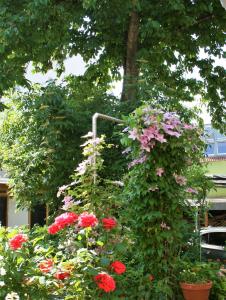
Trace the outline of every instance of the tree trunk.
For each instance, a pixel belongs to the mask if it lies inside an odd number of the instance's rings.
[[[136,100],[137,92],[137,84],[139,72],[139,69],[136,60],[137,53],[138,47],[139,23],[139,16],[138,14],[135,10],[131,12],[131,13],[128,31],[128,34],[126,42],[126,55],[124,67],[124,73],[122,93],[121,100],[124,101],[132,101]]]

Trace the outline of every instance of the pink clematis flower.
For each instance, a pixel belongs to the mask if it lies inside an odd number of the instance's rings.
[[[129,132],[129,136],[128,137],[132,139],[133,140],[134,140],[138,139],[138,135],[139,137],[138,132],[136,128],[134,128],[130,131]]]
[[[170,230],[171,229],[170,226],[166,226],[168,225],[164,222],[163,221],[160,225],[161,228],[163,229]]]
[[[186,190],[186,192],[193,194],[198,194],[198,191],[197,190],[190,187],[189,186]]]
[[[195,129],[194,128],[194,126],[189,124],[184,124],[184,127],[183,125],[184,129],[189,130]]]
[[[187,181],[186,177],[185,177],[181,175],[174,174],[175,181],[181,186],[182,186],[186,185]]]
[[[160,177],[161,177],[164,172],[164,168],[157,168],[156,171],[156,175]]]

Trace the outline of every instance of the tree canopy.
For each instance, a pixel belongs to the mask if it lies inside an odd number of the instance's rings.
[[[29,86],[29,82],[25,78],[26,66],[32,61],[37,70],[47,71],[53,67],[53,63],[57,62],[57,70],[59,74],[63,72],[63,63],[66,57],[80,54],[87,64],[87,73],[90,81],[94,81],[107,88],[108,83],[121,78],[122,68],[124,84],[121,99],[132,101],[147,99],[160,99],[165,102],[177,101],[181,100],[192,101],[197,94],[201,94],[211,113],[215,124],[219,126],[225,122],[225,106],[224,99],[225,91],[223,67],[214,65],[214,57],[222,57],[225,40],[225,12],[221,5],[219,0],[177,0],[169,1],[129,0],[125,1],[115,0],[110,1],[98,0],[28,0],[14,1],[0,0],[0,56],[1,60],[0,73],[0,88],[2,93],[9,88],[16,85]],[[189,78],[186,74],[196,68],[200,71],[201,80]],[[207,54],[206,58],[199,56],[201,48]]]

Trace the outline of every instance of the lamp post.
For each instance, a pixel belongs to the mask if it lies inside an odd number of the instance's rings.
[[[94,173],[93,180],[95,185],[96,181],[96,175],[97,177],[96,168],[96,156],[95,149],[96,141],[95,143],[97,136],[97,121],[100,117],[100,119],[108,120],[112,122],[114,122],[120,124],[124,123],[124,121],[120,119],[115,118],[110,116],[98,113],[95,113],[92,118],[92,129],[94,144],[93,142],[94,148],[94,154],[93,161],[94,169]]]

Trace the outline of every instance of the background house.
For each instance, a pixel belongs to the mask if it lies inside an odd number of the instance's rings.
[[[213,181],[215,185],[215,189],[211,190],[207,197],[210,207],[206,225],[221,226],[226,226],[226,136],[222,134],[218,131],[211,127],[211,125],[206,125],[205,129],[207,136],[207,140],[208,146],[205,154],[206,156],[205,160],[207,163],[208,170],[207,174]]]
[[[46,210],[46,206],[40,205],[36,207],[32,211],[28,210],[17,210],[15,201],[10,197],[8,185],[8,178],[5,172],[4,172],[0,170],[0,222],[2,226],[14,226],[25,225],[32,226],[37,223],[41,225],[45,224],[47,214]]]

